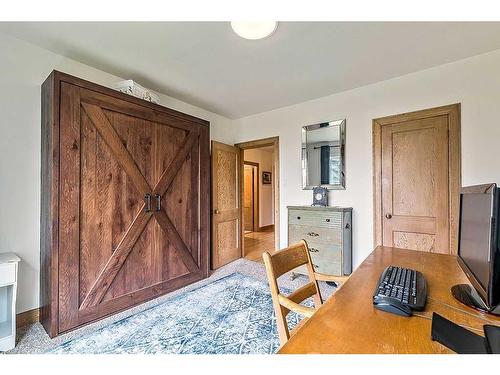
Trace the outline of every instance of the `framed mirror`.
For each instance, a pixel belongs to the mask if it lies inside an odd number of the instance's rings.
[[[345,131],[346,119],[316,124],[302,127],[302,180],[303,190],[312,189],[317,186],[321,186],[330,189],[345,189],[345,165],[344,161],[345,149]]]

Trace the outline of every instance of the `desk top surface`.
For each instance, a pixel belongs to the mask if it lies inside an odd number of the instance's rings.
[[[442,353],[450,353],[449,349],[438,343],[431,340],[431,319],[433,311],[457,323],[480,330],[485,323],[500,325],[500,318],[480,313],[459,303],[452,296],[450,290],[454,284],[469,283],[458,265],[456,256],[413,251],[380,246],[375,249],[342,286],[296,333],[280,350],[279,353]],[[428,300],[425,310],[417,313],[428,318],[414,316],[410,317],[402,317],[375,309],[372,304],[372,296],[381,274],[388,265],[395,265],[414,269],[422,272],[428,283]]]

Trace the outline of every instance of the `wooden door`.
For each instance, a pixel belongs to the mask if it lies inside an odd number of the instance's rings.
[[[236,147],[223,144],[218,142],[212,141],[212,233],[212,268],[216,269],[228,263],[241,257],[241,216],[240,193],[240,149]]]
[[[381,245],[401,248],[440,253],[455,253],[453,224],[452,206],[456,203],[457,191],[455,190],[457,175],[449,172],[453,169],[450,153],[455,151],[450,138],[450,115],[439,110],[435,113],[429,110],[409,116],[392,118],[393,122],[384,123],[383,119],[379,119],[380,129],[380,159],[381,189],[380,193],[381,213]]]
[[[243,213],[244,229],[246,231],[254,231],[254,181],[254,167],[245,164],[244,169],[243,206],[244,215]]]
[[[207,185],[209,176],[200,170],[200,142],[208,142],[208,128],[130,103],[67,83],[61,83],[60,153],[59,316],[59,332],[63,332],[111,313],[131,306],[206,277],[208,273],[206,249],[209,245],[199,236],[206,231],[208,217],[203,217],[204,205],[199,198],[208,192],[199,184],[202,177]]]

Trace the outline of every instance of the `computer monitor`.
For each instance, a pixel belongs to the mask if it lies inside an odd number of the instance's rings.
[[[454,296],[462,302],[474,307],[494,313],[500,313],[500,191],[494,183],[463,188],[460,197],[460,214],[458,260],[461,267],[474,288],[474,291],[467,285],[455,286],[452,290]]]

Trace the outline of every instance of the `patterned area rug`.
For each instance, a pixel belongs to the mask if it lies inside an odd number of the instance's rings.
[[[234,273],[212,283],[177,296],[157,306],[109,325],[85,336],[72,340],[53,349],[48,353],[99,354],[135,353],[146,354],[274,354],[279,348],[279,343],[274,312],[268,285],[260,281],[238,273]],[[301,317],[293,312],[288,315],[290,329],[296,325]]]

